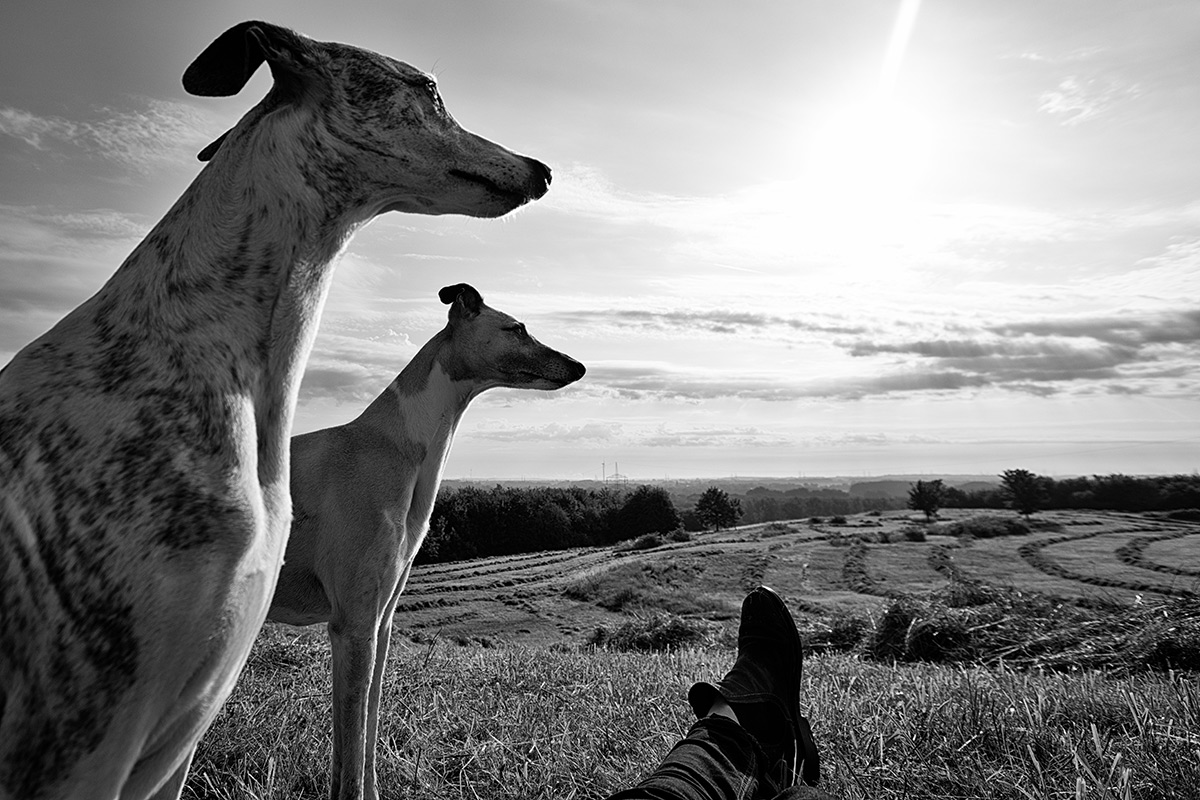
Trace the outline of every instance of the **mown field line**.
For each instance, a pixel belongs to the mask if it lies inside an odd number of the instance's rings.
[[[1157,572],[1192,577],[1200,578],[1200,569],[1195,569],[1164,564],[1152,561],[1145,556],[1144,551],[1152,544],[1157,542],[1173,540],[1189,536],[1200,535],[1200,528],[1192,530],[1185,530],[1163,535],[1133,539],[1117,549],[1115,553],[1122,562],[1132,566]]]
[[[1197,593],[1190,590],[1171,586],[1157,585],[1141,581],[1133,581],[1116,578],[1106,578],[1083,574],[1066,568],[1044,552],[1049,546],[1101,536],[1144,532],[1147,528],[1140,526],[1134,528],[1094,531],[1047,538],[1039,541],[1023,543],[1018,549],[1018,554],[1031,566],[1045,574],[1090,585],[1108,588],[1118,588],[1138,592],[1151,592],[1178,597],[1198,597]]]

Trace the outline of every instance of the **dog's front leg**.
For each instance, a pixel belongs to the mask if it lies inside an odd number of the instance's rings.
[[[364,768],[365,788],[364,797],[373,799],[378,796],[377,783],[376,757],[380,707],[383,679],[385,673],[396,604],[400,593],[396,592],[384,610],[378,628],[374,667],[369,697],[365,743],[365,764]]]
[[[332,655],[334,738],[330,795],[331,800],[377,800],[376,795],[365,795],[364,775],[368,704],[376,661],[376,625],[374,620],[367,620],[367,626],[350,624],[336,616],[329,624]]]

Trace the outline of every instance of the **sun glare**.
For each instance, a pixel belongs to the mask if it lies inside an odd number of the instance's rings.
[[[920,0],[901,0],[882,64],[877,88],[864,92],[858,99],[828,108],[806,132],[794,181],[794,200],[797,229],[808,245],[819,251],[840,253],[839,261],[868,277],[884,272],[897,257],[896,250],[921,245],[927,226],[920,224],[921,188],[929,173],[935,144],[933,125],[918,112],[898,100],[898,78],[920,6]]]
[[[794,214],[805,239],[811,246],[824,250],[833,249],[861,261],[877,262],[886,256],[878,249],[916,245],[924,229],[918,222],[922,184],[929,172],[934,142],[932,126],[918,114],[886,100],[873,99],[856,105],[847,105],[827,113],[811,133],[795,178]]]
[[[916,114],[884,101],[874,101],[831,112],[813,133],[801,178],[822,202],[854,206],[894,203],[913,199],[928,168],[932,141],[929,125]]]

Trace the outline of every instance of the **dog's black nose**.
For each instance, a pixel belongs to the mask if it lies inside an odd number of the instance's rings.
[[[551,170],[547,165],[533,158],[522,156],[522,158],[532,170],[528,188],[530,197],[534,199],[540,198],[547,192],[552,179]]]
[[[570,359],[571,363],[571,368],[570,370],[573,375],[571,380],[574,381],[581,379],[586,373],[586,368],[584,364],[573,359]]]

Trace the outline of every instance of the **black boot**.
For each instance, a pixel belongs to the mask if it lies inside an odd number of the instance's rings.
[[[688,701],[699,718],[706,714],[718,695],[732,707],[741,724],[758,742],[768,757],[767,776],[780,790],[798,783],[816,785],[819,779],[819,755],[807,720],[799,712],[799,694],[803,657],[802,644],[793,619],[779,595],[769,588],[761,586],[748,594],[742,605],[736,661],[731,670],[715,685],[703,682],[694,684],[689,691]]]

